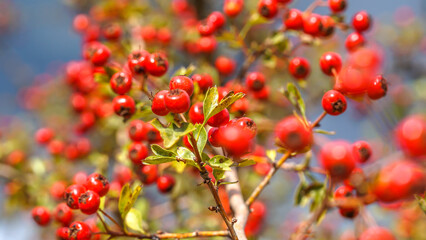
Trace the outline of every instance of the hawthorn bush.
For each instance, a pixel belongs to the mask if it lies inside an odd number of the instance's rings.
[[[306,10],[293,8],[291,0],[226,0],[221,4],[190,0],[158,1],[107,0],[103,1],[71,1],[81,13],[75,16],[72,27],[82,38],[82,57],[66,64],[56,78],[26,87],[21,94],[22,105],[39,117],[40,126],[29,138],[25,127],[16,125],[2,129],[1,176],[6,198],[5,206],[11,215],[25,207],[37,224],[44,228],[41,239],[83,240],[96,239],[259,239],[424,239],[426,200],[423,195],[426,189],[425,163],[426,155],[426,116],[424,110],[424,70],[412,61],[421,53],[419,27],[414,20],[396,19],[395,26],[382,27],[366,10],[361,9],[352,17],[344,13],[349,0],[313,0]],[[343,114],[353,114],[354,118],[371,120],[373,128],[363,138],[353,142],[332,137],[334,129],[321,129],[321,123],[330,118],[338,118]],[[388,47],[377,44],[375,37],[385,29],[390,37],[384,40]],[[375,218],[387,212],[394,225],[376,223]],[[340,231],[342,219],[349,219],[353,230]],[[398,76],[420,80],[405,85]],[[315,13],[319,7],[327,14]],[[317,117],[313,117],[319,108],[323,108]]]

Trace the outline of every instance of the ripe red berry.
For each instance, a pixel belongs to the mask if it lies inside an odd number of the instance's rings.
[[[409,156],[414,157],[422,157],[426,156],[426,115],[411,115],[402,120],[398,125],[395,131],[395,137],[398,144],[404,153]]]
[[[372,21],[372,19],[370,15],[365,11],[361,11],[357,13],[356,13],[353,18],[352,20],[352,24],[355,30],[359,32],[363,32],[369,29],[371,25]]]
[[[123,185],[132,180],[132,175],[133,177],[132,171],[131,169],[127,167],[122,165],[118,165],[114,170],[114,179],[120,183],[122,185]]]
[[[321,17],[321,23],[322,27],[320,29],[320,34],[318,34],[322,37],[327,37],[331,36],[334,32],[335,26],[335,22],[333,18],[329,16],[326,15]]]
[[[163,75],[167,72],[168,68],[168,63],[167,59],[163,54],[159,53],[154,53],[150,55],[145,64],[147,70],[149,74],[159,77]]]
[[[117,23],[108,23],[102,30],[103,34],[106,39],[112,41],[117,40],[121,37],[122,33],[122,31],[121,26]]]
[[[253,147],[253,142],[252,133],[250,130],[242,128],[238,126],[230,125],[226,125],[218,129],[217,137],[217,141],[221,147],[225,149],[227,153],[237,158],[246,154],[250,152]]]
[[[251,72],[247,74],[245,81],[247,87],[251,90],[256,92],[262,90],[265,86],[265,81],[266,83],[265,77],[262,73],[258,72]]]
[[[147,134],[147,140],[150,144],[162,142],[162,139],[160,133],[155,127],[150,124],[147,124],[148,131]]]
[[[81,194],[82,194],[86,191],[86,187],[82,186],[84,185],[75,184],[70,186],[65,190],[64,198],[68,206],[72,209],[78,209],[78,200]]]
[[[170,94],[168,90],[162,90],[155,95],[152,101],[152,104],[151,109],[153,113],[160,116],[164,116],[168,114],[169,112],[169,111],[166,106],[165,99],[166,95]]]
[[[291,9],[285,13],[283,18],[284,24],[287,29],[296,30],[301,30],[303,27],[303,22],[304,24],[302,12],[300,10],[296,9]]]
[[[335,140],[337,141],[332,141],[325,144],[321,149],[319,158],[324,168],[330,175],[334,179],[339,180],[343,180],[349,177],[356,164],[356,161],[353,155],[352,147],[348,142],[340,140]]]
[[[207,53],[211,53],[215,50],[217,46],[217,42],[216,39],[212,36],[204,36],[200,38],[199,38],[197,42],[200,52]]]
[[[262,162],[259,162],[254,165],[254,171],[260,176],[266,176],[272,168],[271,164],[264,162],[266,163]]]
[[[137,119],[136,120],[132,120],[129,126],[128,134],[130,139],[133,141],[141,141],[146,140],[147,130],[148,130],[145,123],[141,120]]]
[[[149,185],[157,181],[158,175],[158,169],[157,165],[142,165],[141,171],[142,177],[141,181],[146,185]]]
[[[278,11],[278,5],[277,0],[259,0],[257,8],[258,9],[258,13],[264,17],[270,19],[274,18],[277,15]]]
[[[35,134],[35,140],[40,144],[45,144],[49,143],[54,136],[54,132],[52,129],[48,128],[40,128]]]
[[[75,174],[74,173],[73,179],[73,183],[79,185],[83,185],[83,187],[86,183],[87,179],[87,174],[84,172],[82,171],[80,171]]]
[[[91,190],[88,190],[79,196],[78,203],[79,209],[80,209],[82,213],[89,215],[96,213],[96,212],[99,208],[100,203],[100,199],[99,195],[95,192]]]
[[[141,37],[146,41],[144,42],[151,43],[156,40],[157,32],[156,28],[155,28],[151,25],[147,25],[143,27],[140,30]]]
[[[228,123],[229,121],[229,113],[227,109],[225,109],[214,115],[209,119],[208,118],[207,124],[213,127],[219,127]]]
[[[260,232],[262,224],[266,216],[267,212],[267,208],[265,204],[263,202],[259,201],[255,201],[250,207],[250,213],[247,220],[247,223],[244,230],[247,236],[251,237],[258,234]]]
[[[342,186],[338,188],[337,188],[334,194],[334,198],[337,199],[341,199],[351,197],[353,197],[353,188],[346,186]],[[346,207],[339,207],[339,211],[342,216],[348,218],[353,218],[357,216],[359,211],[359,209],[358,208]]]
[[[157,182],[157,186],[159,191],[163,193],[167,193],[171,192],[175,184],[175,180],[173,176],[169,175],[165,175],[158,177]]]
[[[48,152],[52,155],[56,156],[61,154],[63,151],[65,147],[65,145],[63,141],[59,140],[54,140],[50,141],[47,147]]]
[[[382,227],[376,226],[375,227],[371,227],[364,231],[361,235],[359,239],[360,240],[374,240],[378,239],[383,240],[396,240],[396,239],[391,232],[387,229]]]
[[[367,93],[369,98],[374,100],[379,99],[385,96],[387,96],[386,95],[388,88],[388,84],[386,80],[382,75],[378,75],[376,78],[371,81],[367,89]]]
[[[320,65],[321,69],[326,75],[333,76],[333,68],[337,74],[340,70],[342,66],[342,61],[340,55],[336,53],[332,52],[327,52],[323,54],[320,59]]]
[[[58,240],[68,240],[69,230],[69,228],[67,227],[61,227],[59,228],[58,228],[56,232],[56,236]]]
[[[292,59],[291,59],[289,63],[288,69],[291,75],[296,79],[303,79],[307,77],[309,75],[310,71],[310,65],[308,61],[305,58],[301,57],[296,57]]]
[[[41,226],[45,226],[49,224],[51,219],[50,213],[48,209],[46,207],[40,206],[38,206],[32,209],[32,217],[37,224]]]
[[[170,90],[177,89],[181,89],[187,92],[189,96],[193,95],[194,87],[193,81],[188,77],[184,76],[174,76],[170,81],[169,86]]]
[[[311,13],[311,14],[303,18],[303,31],[307,34],[309,34],[313,36],[318,36],[322,30],[322,19],[321,15],[313,13]]]
[[[84,110],[87,106],[87,102],[86,98],[83,94],[79,93],[73,93],[70,100],[72,108],[77,112],[80,112]]]
[[[108,47],[98,42],[91,42],[86,45],[84,49],[84,57],[92,62],[93,65],[97,66],[101,66],[105,64],[108,60],[111,54],[111,53]]]
[[[61,223],[65,226],[68,226],[71,222],[73,219],[74,215],[71,208],[68,207],[66,203],[62,203],[58,204],[54,211],[54,214],[55,220]]]
[[[242,116],[247,113],[249,107],[249,103],[247,99],[248,98],[241,98],[236,101],[231,105],[230,112],[235,114],[237,116]]]
[[[365,40],[363,36],[359,33],[358,32],[354,32],[350,34],[347,37],[345,41],[345,45],[346,49],[350,52],[352,52],[356,50],[365,44]]]
[[[111,77],[110,84],[112,90],[116,93],[120,95],[123,95],[130,91],[130,90],[132,86],[132,76],[129,74],[125,72],[117,72]]]
[[[134,114],[136,109],[135,108],[135,103],[132,97],[125,95],[119,95],[121,96],[116,96],[113,100],[113,108],[115,113],[120,116],[126,118],[128,118]]]
[[[189,111],[189,118],[191,122],[191,123],[195,124],[199,123],[203,123],[204,121],[203,107],[203,103],[199,102],[192,105]]]
[[[253,138],[256,136],[257,130],[257,126],[254,121],[250,118],[246,117],[243,117],[239,118],[233,119],[227,124],[230,126],[235,126],[240,128],[244,130],[244,131],[246,130],[250,132],[250,137]]]
[[[234,72],[235,66],[235,61],[227,57],[221,56],[215,60],[215,65],[220,74],[225,75],[229,75]]]
[[[134,142],[130,145],[128,153],[129,158],[133,163],[137,165],[141,165],[143,160],[147,157],[148,157],[148,150],[146,146],[143,143],[139,142]]]
[[[275,134],[280,141],[281,145],[288,150],[294,152],[303,152],[310,148],[313,142],[313,138],[312,129],[300,120],[294,116],[290,116],[285,118],[278,123],[275,128]]]
[[[143,50],[136,50],[129,54],[127,63],[129,68],[133,74],[137,74],[136,75],[145,73],[146,71],[146,67],[145,65],[150,55],[147,51]]]
[[[220,147],[218,136],[219,128],[216,128],[214,127],[210,129],[208,133],[208,139],[211,145],[215,147]]]
[[[88,176],[86,182],[85,187],[89,190],[91,190],[95,192],[101,197],[105,196],[108,193],[110,186],[109,182],[106,177],[98,173],[92,173],[92,174]]]
[[[90,226],[87,224],[83,222],[79,221],[76,221],[72,223],[69,228],[69,232],[68,239],[71,240],[90,240],[92,236],[92,232]]]
[[[215,11],[214,11],[207,17],[207,21],[213,24],[215,28],[215,29],[219,29],[224,26],[226,19],[225,21],[225,17],[221,12]]]
[[[341,12],[345,10],[347,6],[347,1],[345,0],[328,0],[329,7],[332,12],[337,13]]]
[[[87,15],[85,14],[79,14],[75,16],[73,20],[73,26],[74,30],[80,33],[82,33],[89,27],[90,21]]]
[[[211,87],[213,87],[213,78],[208,74],[194,74],[192,77],[192,79],[193,83],[197,83],[199,87],[202,91],[206,91]]]
[[[170,112],[177,113],[183,113],[189,110],[190,106],[190,98],[187,92],[181,89],[174,89],[170,91],[165,96],[165,103],[167,108]]]
[[[358,141],[354,143],[353,144],[353,153],[355,157],[356,160],[361,163],[364,163],[369,160],[370,157],[372,153],[372,151],[371,147],[369,143],[365,141]]]
[[[265,86],[262,90],[255,92],[253,92],[253,97],[256,99],[260,100],[264,100],[268,99],[270,94],[270,90],[269,86]]]
[[[157,39],[164,45],[168,45],[170,42],[172,38],[172,34],[169,28],[165,27],[161,28],[160,28],[157,33]]]
[[[62,200],[64,197],[64,195],[66,187],[66,183],[63,181],[55,181],[50,188],[49,193],[50,191],[51,196],[58,200]]]
[[[206,20],[204,21],[200,21],[197,26],[198,32],[199,32],[201,36],[209,36],[215,33],[215,29],[216,31],[214,23]]]
[[[334,90],[328,90],[323,96],[322,100],[322,104],[324,111],[331,115],[339,115],[345,111],[347,107],[347,102],[345,96],[339,92]]]
[[[236,17],[242,10],[244,1],[242,0],[225,0],[223,8],[224,13],[230,17]]]

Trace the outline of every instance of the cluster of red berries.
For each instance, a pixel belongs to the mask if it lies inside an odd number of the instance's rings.
[[[58,139],[54,139],[55,137],[55,133],[53,129],[45,127],[46,128],[39,128],[35,134],[35,138],[36,142],[40,144],[45,146],[49,153],[54,156],[58,156],[63,155],[69,160],[73,161],[73,160],[87,156],[90,152],[91,148],[91,144],[89,139],[81,137],[74,141],[71,141],[67,143],[63,141]]]
[[[88,15],[84,14],[78,14],[73,21],[73,26],[74,30],[82,35],[84,42],[100,41],[102,36],[105,40],[112,41],[116,41],[120,39],[122,35],[122,27],[118,23],[112,22],[101,26],[91,19],[90,19]]]
[[[141,37],[145,42],[145,43],[150,44],[160,43],[161,45],[165,46],[169,45],[172,39],[172,34],[169,28],[165,27],[157,28],[151,25],[147,25],[140,28],[133,29],[133,37],[137,39]]]

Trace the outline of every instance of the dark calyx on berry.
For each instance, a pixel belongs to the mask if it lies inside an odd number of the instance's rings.
[[[79,200],[79,204],[86,204],[87,201],[90,197],[89,193],[86,192],[81,195],[80,196],[78,202]]]
[[[336,112],[340,112],[344,111],[346,107],[344,103],[340,99],[336,101],[337,102],[332,103],[333,111]]]

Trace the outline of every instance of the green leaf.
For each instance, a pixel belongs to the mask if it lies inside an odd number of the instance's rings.
[[[113,68],[108,66],[104,66],[104,69],[108,76],[110,77],[119,71],[118,70],[117,68]]]
[[[296,108],[302,115],[303,119],[307,122],[306,120],[305,105],[303,98],[302,98],[300,93],[296,86],[292,83],[288,83],[287,85],[287,89],[284,93],[284,94],[286,97]]]
[[[230,170],[230,168],[233,164],[233,161],[225,156],[217,155],[215,156],[209,160],[208,164],[213,168],[215,169],[226,170]]]
[[[195,71],[196,68],[195,65],[191,64],[187,67],[182,67],[177,70],[173,75],[174,76],[187,76],[191,74]]]
[[[216,181],[216,183],[220,180],[224,178],[225,171],[223,170],[217,169],[213,169],[213,175]]]
[[[256,163],[257,162],[252,159],[242,159],[242,161],[238,163],[238,167],[243,167],[250,166],[256,164]]]
[[[208,139],[208,135],[206,129],[201,124],[197,124],[196,126],[197,130],[196,129],[197,134],[196,138],[197,146],[199,153],[202,153],[206,144]]]
[[[188,149],[184,147],[179,147],[177,150],[177,156],[181,159],[185,161],[185,163],[198,168],[199,167],[197,163],[194,161],[195,157],[194,153],[193,153]]]
[[[216,87],[213,87],[208,90],[205,97],[203,104],[204,121],[202,125],[203,127],[211,117],[228,107],[236,101],[244,97],[244,93],[239,92],[235,94],[231,92],[226,96],[218,103],[218,92]]]
[[[184,170],[186,166],[187,165],[183,162],[177,161],[173,161],[175,162],[172,162],[171,166],[175,169],[177,173],[182,173]]]
[[[174,152],[167,150],[156,144],[152,144],[151,147],[152,152],[156,155],[160,156],[169,157],[174,157],[177,155]]]
[[[127,214],[133,206],[139,195],[142,189],[141,185],[134,186],[133,189],[130,188],[128,183],[123,186],[121,192],[118,205],[119,211],[122,219],[125,220]]]
[[[315,129],[314,132],[317,133],[328,135],[334,135],[337,133],[334,131],[328,131],[320,129]]]
[[[267,150],[266,152],[266,156],[273,162],[275,162],[277,153],[276,150],[272,149],[271,150]]]
[[[110,80],[107,74],[100,73],[96,73],[92,76],[94,77],[94,81],[97,83],[105,83],[110,81]]]
[[[179,128],[176,124],[172,124],[167,127],[164,127],[157,118],[153,120],[152,119],[151,124],[158,130],[159,130],[160,134],[163,139],[165,148],[169,148],[171,147],[178,142],[180,138],[195,130],[195,128],[193,124],[189,123],[182,123],[180,127]]]
[[[290,44],[289,41],[290,40],[286,37],[285,33],[281,32],[276,32],[270,39],[271,44],[275,46],[279,52],[284,52],[289,49]]]
[[[125,226],[126,226],[131,229],[140,233],[144,234],[146,233],[144,229],[143,230],[143,225],[142,216],[141,212],[134,208],[131,208],[127,214],[125,220]]]
[[[298,206],[302,206],[306,205],[309,199],[306,195],[306,193],[305,192],[308,185],[305,181],[301,181],[297,187],[296,189],[295,198],[295,205]]]
[[[172,157],[156,156],[149,156],[143,160],[143,163],[148,164],[154,164],[156,165],[169,162],[172,162],[176,160],[176,157]]]
[[[219,185],[224,185],[235,184],[239,182],[237,181],[233,181],[235,182],[219,182]]]

